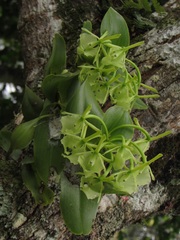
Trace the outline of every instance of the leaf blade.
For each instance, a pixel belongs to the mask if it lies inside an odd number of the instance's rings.
[[[55,141],[55,140],[51,141],[49,134],[49,125],[48,121],[41,120],[38,124],[38,125],[35,130],[34,137],[34,156],[35,160],[34,164],[37,172],[42,181],[46,184],[48,183],[49,176],[50,172],[50,167],[54,167],[58,173],[60,173],[64,167],[64,163],[62,155],[62,148],[59,139]]]
[[[117,39],[112,40],[112,43],[119,46],[128,46],[130,43],[130,39],[128,27],[126,22],[122,16],[116,11],[111,7],[110,7],[108,11],[106,13],[101,23],[100,31],[102,36],[106,31],[108,31],[108,35],[121,34],[121,36]]]
[[[111,137],[117,137],[121,136],[121,135],[127,139],[131,139],[133,135],[133,131],[134,132],[132,128],[128,128],[118,129],[121,125],[128,124],[132,124],[132,121],[128,111],[124,110],[125,109],[121,107],[116,105],[112,107],[111,107],[105,112],[104,117],[103,119],[106,125],[108,130],[110,133]]]
[[[68,100],[70,90],[72,85],[76,82],[76,78],[78,73],[71,73],[67,72],[69,73],[55,75],[53,74],[46,76],[42,83],[42,90],[46,97],[51,101],[55,101],[57,100],[57,96],[59,93],[60,103],[63,105],[65,105]]]
[[[61,199],[60,204],[63,217],[68,228],[75,234],[79,235],[83,234],[86,235],[90,233],[93,219],[94,219],[96,214],[98,203],[97,204],[97,199],[93,200],[88,200],[85,195],[79,188],[77,185],[72,185],[67,179],[64,175],[62,175],[61,182]]]
[[[23,164],[22,169],[22,175],[23,181],[26,186],[30,191],[35,200],[36,204],[41,204],[45,206],[49,204],[53,201],[54,195],[53,191],[45,185],[46,186],[42,186],[42,182],[33,168],[33,164]]]
[[[16,149],[22,149],[28,146],[32,140],[33,139],[35,127],[39,119],[40,118],[36,118],[36,119],[31,120],[27,122],[23,123],[15,128],[13,132],[12,131],[11,140],[11,147],[13,150]]]
[[[64,39],[61,35],[56,33],[54,39],[53,38],[53,43],[52,52],[46,67],[45,75],[52,74],[59,74],[65,69],[66,65],[66,45]]]
[[[39,116],[40,113],[43,107],[43,100],[32,91],[29,87],[25,86],[25,89],[22,104],[22,111],[25,119],[27,120],[31,120]]]

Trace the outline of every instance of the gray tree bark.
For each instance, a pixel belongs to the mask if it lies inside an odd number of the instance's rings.
[[[23,154],[16,160],[9,159],[5,161],[5,152],[1,149],[0,173],[0,240],[15,239],[29,240],[76,239],[84,239],[103,240],[112,239],[114,234],[123,227],[129,224],[140,220],[152,214],[163,213],[180,214],[180,190],[179,186],[180,182],[179,123],[180,102],[179,95],[180,62],[179,58],[180,46],[180,23],[178,20],[180,12],[180,3],[176,0],[170,0],[166,5],[166,15],[162,17],[155,16],[157,21],[157,27],[148,32],[144,37],[145,44],[135,50],[130,54],[129,58],[136,62],[141,69],[143,81],[157,88],[161,97],[157,100],[148,100],[149,109],[143,112],[136,112],[142,125],[152,134],[159,134],[168,129],[172,129],[172,135],[153,143],[148,154],[149,158],[154,156],[161,151],[164,155],[163,158],[154,163],[152,166],[156,179],[150,186],[141,187],[138,192],[131,197],[119,197],[115,195],[105,195],[100,204],[96,219],[95,219],[92,232],[89,236],[75,236],[69,232],[64,223],[59,208],[59,198],[60,190],[58,184],[53,183],[52,187],[55,192],[55,200],[50,206],[44,207],[35,205],[32,196],[24,186],[21,177],[21,159],[23,159]],[[101,13],[102,6],[98,0],[91,0],[87,1],[53,0],[40,1],[32,0],[22,0],[19,22],[19,31],[21,36],[25,65],[25,70],[26,84],[40,94],[40,86],[44,71],[44,68],[51,51],[52,39],[55,33],[59,32],[64,36],[67,43],[68,56],[73,56],[77,42],[78,35],[83,21],[87,19],[92,20],[94,26],[97,27],[101,19]],[[69,66],[73,65],[74,58],[69,59]]]

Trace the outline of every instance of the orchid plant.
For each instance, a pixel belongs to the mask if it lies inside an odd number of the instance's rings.
[[[75,234],[89,234],[100,200],[104,194],[113,193],[120,195],[131,195],[137,191],[139,187],[150,183],[154,178],[150,165],[162,156],[162,153],[149,160],[145,154],[153,140],[166,136],[169,132],[153,137],[141,126],[137,118],[132,119],[131,114],[132,109],[147,109],[147,105],[141,100],[150,97],[155,98],[159,96],[155,89],[142,83],[140,72],[136,64],[127,58],[128,50],[144,43],[142,42],[130,45],[129,31],[124,18],[112,8],[109,8],[102,21],[100,29],[100,36],[96,36],[92,30],[92,25],[90,21],[84,22],[77,49],[77,56],[76,71],[72,72],[66,68],[66,46],[63,38],[59,33],[54,36],[52,53],[47,65],[44,78],[41,87],[46,99],[42,100],[26,86],[22,107],[24,116],[26,121],[17,127],[13,132],[11,138],[11,150],[18,149],[26,149],[30,144],[33,148],[33,157],[25,157],[22,163],[22,176],[25,184],[31,192],[37,203],[46,205],[52,202],[54,194],[49,186],[50,170],[53,166],[60,178],[61,193],[60,198],[60,207],[67,227]],[[75,167],[72,174],[78,179],[79,184],[74,184],[67,172],[67,163]],[[151,94],[139,95],[140,86],[153,93]]]

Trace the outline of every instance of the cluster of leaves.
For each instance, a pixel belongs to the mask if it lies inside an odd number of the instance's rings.
[[[152,12],[154,10],[157,12],[163,12],[164,10],[164,9],[160,4],[158,0],[151,0],[153,1],[145,0],[138,0],[137,2],[133,0],[124,0],[126,1],[122,1],[125,7],[128,8],[132,8],[140,10],[144,9],[144,10],[148,12]]]
[[[156,26],[156,23],[152,17],[151,12],[156,12],[160,14],[164,13],[165,11],[164,7],[161,5],[166,4],[167,0],[136,0],[138,1],[132,0],[121,0],[119,1],[123,4],[119,7],[119,9],[126,17],[126,22],[127,20],[129,26],[131,26],[131,31],[132,29],[133,34],[138,35],[143,32]]]
[[[148,161],[145,153],[149,147],[150,142],[168,134],[168,132],[152,138],[144,128],[140,126],[137,119],[131,120],[130,113],[133,108],[146,109],[147,107],[140,98],[150,96],[148,95],[142,96],[138,94],[138,88],[142,86],[140,73],[136,65],[126,58],[127,50],[140,44],[129,45],[129,33],[127,25],[122,16],[110,7],[102,20],[100,37],[93,34],[90,21],[84,22],[77,52],[77,72],[71,72],[66,69],[66,47],[63,37],[58,34],[55,35],[52,53],[46,68],[46,75],[42,83],[42,90],[46,98],[44,102],[26,86],[22,107],[23,113],[26,121],[17,127],[11,135],[11,150],[27,148],[31,143],[33,150],[33,156],[25,158],[22,163],[22,174],[25,185],[32,193],[37,203],[48,204],[53,200],[53,191],[48,185],[52,166],[61,177],[61,197],[60,205],[65,222],[71,231],[76,234],[89,234],[92,223],[96,213],[98,204],[103,194],[108,193],[116,193],[120,195],[128,195],[136,192],[139,186],[147,184],[154,178],[149,165],[163,155],[159,154]],[[80,167],[73,172],[80,180],[80,185],[72,184],[64,169],[66,162]],[[101,106],[106,106],[108,100],[111,107],[103,113]],[[150,97],[157,97],[156,90],[143,84],[149,90],[156,92]],[[127,68],[128,64],[136,70],[130,74]],[[140,132],[140,138],[135,138],[136,131]]]

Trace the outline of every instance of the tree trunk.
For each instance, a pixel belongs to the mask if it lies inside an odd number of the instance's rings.
[[[55,192],[55,201],[50,205],[46,207],[36,206],[30,193],[23,185],[21,177],[21,161],[24,153],[16,160],[10,159],[6,160],[4,150],[0,151],[1,160],[0,167],[1,174],[0,179],[0,240],[13,239],[31,240],[70,239],[99,239],[104,240],[111,239],[116,231],[129,224],[140,220],[151,214],[163,213],[180,214],[180,209],[179,204],[180,198],[179,179],[180,175],[179,130],[179,116],[180,108],[179,93],[180,63],[179,59],[180,45],[180,24],[179,20],[180,8],[180,3],[176,0],[171,0],[166,5],[166,15],[160,19],[157,16],[157,27],[153,29],[144,35],[145,44],[131,52],[129,58],[136,62],[142,73],[143,82],[147,83],[158,89],[161,97],[157,100],[148,100],[149,110],[134,113],[139,117],[141,124],[153,135],[159,134],[166,130],[171,129],[173,133],[168,137],[164,138],[152,144],[148,154],[149,159],[161,151],[164,156],[152,165],[156,180],[149,186],[141,187],[138,192],[131,197],[121,197],[114,195],[105,195],[101,201],[97,215],[93,227],[92,233],[88,236],[75,236],[70,233],[64,224],[59,207],[59,198],[60,190],[58,184],[54,184],[52,187]],[[22,45],[24,57],[26,84],[40,94],[39,86],[42,80],[44,68],[51,51],[52,39],[56,32],[60,32],[66,39],[69,59],[69,66],[73,66],[74,56],[73,54],[76,48],[78,36],[83,21],[87,19],[91,20],[97,29],[103,14],[101,2],[97,0],[81,1],[72,1],[66,0],[62,1],[48,0],[44,1],[26,0],[22,0],[19,22],[18,26],[22,41]]]

